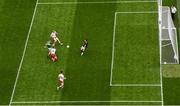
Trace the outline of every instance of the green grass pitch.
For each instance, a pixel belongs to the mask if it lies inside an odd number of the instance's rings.
[[[62,4],[38,4],[36,9],[26,50],[16,87],[12,103],[12,104],[104,104],[108,105],[113,104],[144,105],[142,104],[151,105],[161,105],[162,103],[161,98],[159,54],[158,23],[157,2],[137,3],[117,3],[98,3]],[[64,43],[64,46],[56,45],[59,60],[55,63],[51,62],[47,56],[48,50],[43,47],[49,37],[52,30],[56,30],[59,34]],[[58,83],[57,76],[60,70],[65,70],[65,75],[67,78],[64,89],[61,91],[57,91],[56,88]],[[79,50],[82,43],[82,40],[87,38],[89,42],[89,46],[84,56],[80,56]],[[160,86],[109,86],[114,84],[122,85],[120,84],[155,84]],[[59,0],[39,0],[39,3],[52,3],[59,2]],[[112,61],[112,53],[114,53],[113,63],[113,70],[111,65]],[[119,13],[115,16],[116,12],[128,12],[126,13]],[[70,45],[70,49],[66,49],[66,45]],[[75,2],[77,1],[69,0],[65,2]],[[142,13],[144,12],[154,12],[152,13]],[[140,12],[138,13],[132,13],[134,12]],[[113,40],[115,41],[113,46]]]
[[[27,33],[29,29],[29,25],[31,21],[32,16],[32,12],[34,9],[35,4],[35,0],[29,0],[25,1],[19,0],[0,0],[0,26],[1,33],[0,36],[1,36],[0,43],[0,91],[0,105],[8,105],[11,97],[12,91],[17,73],[17,68],[18,70],[20,60],[21,60],[23,48],[24,48],[24,43],[26,39]]]
[[[119,13],[116,15],[117,19],[115,43],[115,58],[113,74],[113,82],[111,83],[119,83],[124,84],[122,83],[143,84],[158,84],[160,81],[159,77],[160,73],[159,64],[159,50],[157,47],[158,43],[158,36],[157,29],[158,31],[157,18],[157,13]]]

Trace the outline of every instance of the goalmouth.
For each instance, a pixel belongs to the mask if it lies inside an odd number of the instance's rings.
[[[161,9],[161,32],[162,32],[160,36],[161,46],[161,64],[179,64],[179,59],[178,46],[177,35],[177,31],[172,18],[170,8],[166,6],[162,6]]]

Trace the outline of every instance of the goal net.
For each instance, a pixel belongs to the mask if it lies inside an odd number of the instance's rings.
[[[179,59],[178,48],[177,35],[177,31],[173,22],[171,14],[170,8],[166,6],[162,6],[162,8],[161,15],[162,13],[161,22],[161,63],[164,64],[179,64]]]

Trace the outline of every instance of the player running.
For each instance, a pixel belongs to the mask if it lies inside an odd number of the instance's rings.
[[[57,36],[59,34],[55,31],[53,31],[50,36],[52,44],[53,48],[54,47],[56,42],[58,41],[59,44],[63,45],[63,44],[59,39]]]
[[[58,76],[59,84],[59,86],[57,88],[58,91],[60,87],[62,90],[64,86],[64,80],[66,79],[63,73],[63,72],[62,70]]]
[[[82,46],[81,46],[80,50],[81,56],[83,55],[88,46],[88,41],[85,39]]]
[[[48,48],[49,50],[49,54],[48,54],[53,62],[57,61],[58,57],[57,59],[56,50],[55,48]]]

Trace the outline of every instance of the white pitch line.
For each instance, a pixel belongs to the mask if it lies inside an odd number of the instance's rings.
[[[131,101],[125,100],[123,101],[21,101],[17,102],[19,101],[15,102],[11,102],[14,104],[46,104],[51,103],[49,104],[56,103],[114,103],[112,102],[117,103],[159,103],[163,101]]]
[[[117,13],[115,11],[114,18],[114,22],[113,33],[113,37],[112,50],[112,55],[111,68],[110,82],[110,87],[112,84],[112,80],[113,72],[114,58],[114,52],[115,46],[114,48],[115,42],[115,35],[116,31],[115,33],[116,29],[116,22],[117,18],[116,17]]]
[[[15,82],[13,89],[13,90],[10,101],[9,106],[11,106],[13,99],[15,91],[19,76],[22,65],[26,51],[27,46],[29,38],[29,37],[31,30],[34,20],[37,7],[38,0],[36,0],[36,4],[34,10],[33,15],[29,29],[25,44],[22,57],[21,60],[18,70]]]
[[[158,11],[136,11],[134,12],[117,12],[115,13],[126,14],[147,14],[158,13]]]
[[[160,87],[162,85],[160,84],[111,84],[112,88],[113,86],[116,87]]]
[[[116,3],[143,3],[147,2],[151,3],[156,2],[158,1],[118,1],[102,2],[53,2],[55,3],[48,2],[44,3],[46,2],[42,3],[38,2],[38,0],[36,2],[36,4],[33,15],[30,27],[26,41],[22,57],[19,68],[18,67],[18,71],[16,79],[14,86],[14,87],[11,98],[9,106],[10,105],[13,103],[14,104],[27,104],[25,103],[29,104],[34,103],[34,104],[39,103],[82,103],[95,102],[93,103],[102,102],[138,102],[136,103],[141,102],[139,103],[148,102],[163,102],[161,101],[28,101],[14,102],[12,101],[14,96],[14,91],[15,93],[16,86],[19,76],[20,71],[21,69],[25,54],[28,42],[29,37],[33,23],[34,20],[37,7],[38,4],[101,4]],[[115,13],[115,25],[116,23],[116,14],[118,13]],[[136,13],[145,13],[143,12],[133,12]],[[156,12],[149,12],[152,13],[158,13]],[[128,13],[133,13],[131,12],[125,12]],[[114,54],[113,52],[113,56],[114,58]],[[125,13],[124,11],[123,13]],[[148,13],[147,11],[146,13]],[[113,41],[115,41],[114,39]],[[112,81],[112,78],[111,79]]]
[[[154,13],[158,13],[158,11],[137,11],[135,12],[115,12],[114,19],[114,25],[113,30],[114,28],[113,32],[113,36],[112,51],[112,57],[111,66],[110,81],[110,86],[118,86],[116,85],[118,84],[113,84],[112,83],[113,70],[114,60],[114,53],[115,49],[114,44],[115,46],[115,41],[116,31],[115,33],[116,29],[116,24],[117,18],[117,14],[145,14]],[[127,86],[125,85],[129,86],[133,84],[126,85],[128,84],[122,85],[123,84],[119,84],[118,85],[122,86]],[[142,86],[141,84],[140,86]]]
[[[49,4],[47,5],[52,4],[108,4],[121,3],[156,3],[157,1],[156,0],[152,1],[153,0],[147,1],[149,0],[145,1],[141,1],[137,0],[139,1],[110,1],[104,2],[106,1],[102,2],[104,1],[100,2],[96,1],[98,2],[38,2],[38,4],[46,4],[44,5]]]
[[[162,106],[164,106],[163,90],[163,83],[162,79],[163,81],[162,74],[162,67],[161,63],[162,63],[161,59],[162,55],[161,52],[162,54],[162,47],[161,49],[162,45],[161,40],[162,31],[161,33],[162,23],[162,13],[161,15],[162,9],[162,0],[157,0],[158,6],[158,16],[159,30],[159,44],[160,52],[159,50],[160,58],[160,77],[161,91],[161,96]]]

